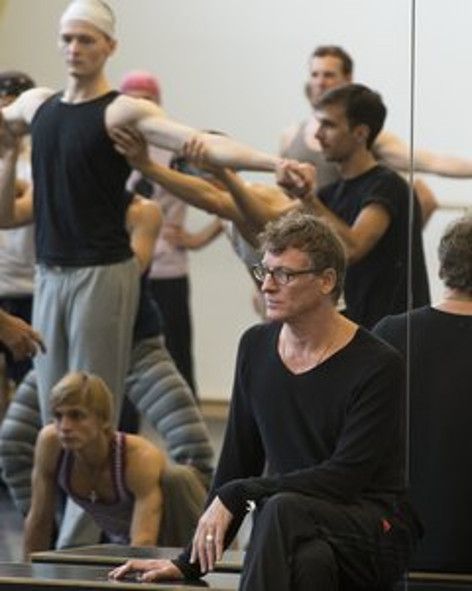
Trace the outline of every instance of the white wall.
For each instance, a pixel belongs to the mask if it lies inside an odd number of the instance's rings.
[[[120,46],[108,68],[113,83],[128,69],[144,68],[155,72],[162,81],[165,105],[170,115],[196,127],[221,129],[261,149],[276,151],[280,132],[283,127],[304,117],[307,111],[302,91],[307,57],[314,46],[325,42],[344,45],[356,58],[356,78],[382,92],[389,107],[388,128],[407,139],[410,121],[409,104],[410,0],[291,0],[109,0],[118,17]],[[443,3],[438,0],[418,0],[418,62],[422,72],[418,76],[418,144],[441,150],[467,154],[471,125],[455,93],[457,89],[468,90],[466,41],[472,16],[472,3],[468,0],[452,0],[445,18]],[[243,269],[221,238],[213,247],[192,257],[192,273],[197,375],[202,397],[222,398],[229,395],[237,339],[242,330],[255,320],[250,303],[250,283]],[[59,87],[63,80],[62,64],[56,52],[56,22],[67,2],[63,0],[3,0],[0,4],[0,67],[25,69],[41,84]],[[469,191],[470,181],[446,181],[441,184],[441,194]],[[202,214],[192,216],[191,225],[196,228],[203,223]]]

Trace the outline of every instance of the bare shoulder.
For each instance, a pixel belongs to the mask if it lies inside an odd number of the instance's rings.
[[[24,92],[12,103],[8,106],[2,109],[2,114],[5,120],[14,127],[11,129],[15,129],[22,133],[26,133],[27,129],[31,122],[37,110],[48,98],[54,94],[54,90],[44,87],[37,87]]]
[[[139,435],[130,434],[126,434],[126,445],[128,454],[139,455],[143,454],[156,455],[156,456],[163,453],[156,445],[147,439]]]
[[[119,127],[129,125],[133,126],[140,120],[150,116],[165,117],[165,113],[163,109],[153,102],[148,100],[131,97],[120,93],[110,104],[107,108],[105,116],[105,120],[107,128]]]
[[[35,451],[36,456],[35,460],[40,466],[43,471],[51,473],[55,472],[58,459],[62,448],[54,425],[45,425],[39,433]]]
[[[31,122],[38,108],[49,98],[53,95],[55,91],[49,88],[43,87],[38,87],[29,90],[21,94],[17,101],[25,122],[29,125]]]
[[[152,472],[154,467],[159,472],[165,463],[166,459],[165,452],[145,438],[138,435],[126,434],[126,447],[127,465],[133,472],[142,470],[143,468],[147,471]]]
[[[157,203],[149,199],[142,198],[136,194],[128,207],[126,215],[126,223],[127,227],[133,228],[139,225],[154,226],[159,226],[162,220],[161,208]]]

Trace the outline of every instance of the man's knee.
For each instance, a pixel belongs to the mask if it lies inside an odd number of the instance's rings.
[[[260,512],[264,514],[269,515],[280,521],[302,519],[304,522],[308,520],[313,524],[323,525],[325,514],[331,514],[334,508],[332,503],[323,500],[292,492],[282,492],[267,498],[260,507]]]
[[[317,588],[324,589],[338,589],[338,566],[334,551],[329,543],[320,539],[313,539],[300,544],[294,553],[292,568],[294,589],[307,589],[314,588],[316,582]]]
[[[269,515],[277,519],[290,518],[294,513],[299,511],[304,497],[296,493],[288,492],[280,492],[265,499],[259,508],[260,514]]]
[[[296,493],[285,492],[278,493],[265,499],[258,507],[255,517],[255,527],[261,532],[263,529],[269,536],[277,531],[285,535],[294,530],[298,531],[304,528],[309,517],[306,506],[306,497]]]

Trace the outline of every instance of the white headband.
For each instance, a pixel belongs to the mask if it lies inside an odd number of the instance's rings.
[[[63,14],[60,21],[61,26],[67,22],[73,20],[78,20],[85,21],[91,24],[111,38],[115,39],[115,17],[110,7],[100,0],[73,0],[69,5]]]

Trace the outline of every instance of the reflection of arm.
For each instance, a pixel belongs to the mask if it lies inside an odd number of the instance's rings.
[[[161,227],[162,219],[160,209],[155,202],[135,196],[129,206],[126,215],[126,223],[130,238],[131,247],[139,263],[142,272],[148,268],[151,262],[155,243]]]
[[[196,130],[165,117],[164,111],[150,101],[135,99],[129,97],[121,96],[111,105],[107,115],[107,124],[109,128],[127,125],[135,126],[144,136],[148,142],[158,147],[175,151],[180,151],[185,142],[198,133],[203,138],[208,149],[208,157],[211,164],[256,170],[274,171],[280,160],[278,157],[266,154],[250,147],[243,145],[228,137],[214,134],[200,133]]]
[[[36,447],[34,465],[32,475],[32,495],[31,506],[25,521],[24,532],[24,555],[27,559],[31,553],[35,551],[48,550],[51,539],[54,519],[56,482],[56,467],[60,450],[59,444],[52,425],[43,428],[39,435]]]
[[[467,178],[472,177],[472,159],[459,158],[442,154],[437,154],[431,151],[425,150],[415,150],[414,157],[414,169],[418,172],[432,173],[442,176],[462,178]],[[374,151],[377,158],[390,167],[398,170],[405,171],[409,169],[410,165],[410,150],[408,144],[390,132],[382,132],[374,143]]]
[[[344,244],[348,261],[351,264],[359,261],[370,252],[385,233],[390,225],[391,219],[390,215],[385,207],[376,203],[372,203],[362,208],[352,226],[350,226],[330,210],[319,199],[315,198],[310,203],[315,214],[323,218],[334,227]]]
[[[215,187],[210,183],[202,179],[190,176],[168,168],[148,160],[147,164],[139,169],[148,178],[158,183],[170,192],[189,204],[222,218],[237,222],[241,217],[239,210],[228,193]]]
[[[177,247],[192,250],[198,250],[208,245],[220,235],[223,230],[222,224],[219,218],[215,218],[213,221],[197,232],[190,232],[182,228],[169,229],[168,233],[163,232],[163,236],[172,244]]]
[[[127,435],[128,445],[134,448],[129,453],[126,478],[128,486],[135,498],[133,513],[130,528],[130,542],[132,546],[156,545],[162,513],[162,493],[159,483],[162,471],[165,465],[165,455],[154,446],[142,438]]]
[[[255,231],[260,231],[268,221],[276,218],[296,206],[296,202],[288,198],[278,187],[261,185],[247,185],[239,176],[229,169],[223,169],[218,173],[218,177],[223,181],[230,192],[237,206],[244,216],[248,225],[252,226]]]

